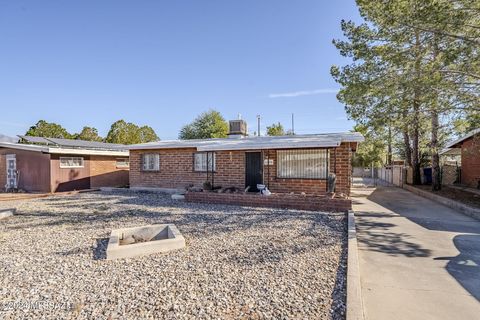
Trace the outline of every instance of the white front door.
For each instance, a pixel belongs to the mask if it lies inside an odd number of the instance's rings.
[[[7,180],[6,188],[9,189],[14,189],[18,188],[17,181],[16,159],[16,154],[7,154],[6,157]]]

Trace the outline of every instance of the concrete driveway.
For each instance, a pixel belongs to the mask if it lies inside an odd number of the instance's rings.
[[[362,291],[365,314],[368,320],[383,319],[480,319],[480,222],[448,208],[399,188],[382,186],[377,188],[368,188],[357,183],[353,191],[354,209],[356,213]]]

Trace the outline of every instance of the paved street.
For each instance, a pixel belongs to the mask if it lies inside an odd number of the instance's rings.
[[[399,188],[382,186],[377,188],[364,187],[369,184],[356,182],[357,188],[353,189],[354,209],[356,213],[362,290],[365,313],[368,320],[385,319],[478,319],[480,314],[480,222],[456,212],[453,210]]]

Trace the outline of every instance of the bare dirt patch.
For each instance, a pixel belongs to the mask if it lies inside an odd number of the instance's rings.
[[[433,192],[431,189],[431,186],[424,185],[420,186],[412,186],[418,188],[446,198],[454,200],[465,204],[473,207],[480,208],[480,195],[468,191],[463,189],[452,188],[447,186],[442,186],[441,190]]]

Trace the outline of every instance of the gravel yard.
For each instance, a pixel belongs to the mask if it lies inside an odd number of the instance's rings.
[[[0,221],[0,319],[9,318],[135,319],[343,319],[345,311],[346,269],[346,215],[289,210],[194,204],[174,201],[164,195],[140,193],[105,193],[97,192],[17,201],[1,201],[0,208],[17,208],[17,215]],[[105,260],[105,251],[111,229],[154,223],[174,223],[186,239],[187,249],[163,254],[111,261]]]

